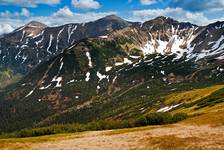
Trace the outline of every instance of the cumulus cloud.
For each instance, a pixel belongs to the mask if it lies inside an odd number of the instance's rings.
[[[130,19],[130,20],[141,21],[146,21],[154,18],[160,16],[165,16],[173,18],[179,21],[186,22],[190,22],[194,24],[200,25],[204,25],[216,20],[211,20],[206,17],[202,12],[193,12],[187,11],[181,8],[168,8],[170,7],[163,9],[152,9],[140,10],[136,10],[131,13],[133,13],[131,18]]]
[[[65,17],[65,18],[69,17],[73,17],[73,13],[69,8],[65,6],[65,7],[60,9],[56,12],[53,14],[53,16],[58,17]]]
[[[12,32],[14,29],[11,25],[7,24],[0,24],[0,35],[6,33]]]
[[[151,5],[156,3],[156,0],[140,0],[141,4],[144,5]]]
[[[186,10],[195,11],[208,11],[217,10],[224,11],[224,0],[174,0],[169,3],[170,8],[171,7],[180,7]]]
[[[59,4],[61,0],[0,0],[0,4],[3,5],[13,5],[25,7],[35,7],[39,4],[54,5]]]
[[[77,8],[90,9],[97,9],[101,7],[100,3],[98,1],[94,0],[72,0],[72,5]]]
[[[20,14],[22,15],[20,16],[24,16],[27,17],[31,16],[31,14],[28,9],[24,8],[22,8],[22,10]]]
[[[86,22],[93,21],[106,16],[113,14],[117,14],[117,12],[93,12],[79,13],[75,13],[71,11],[68,7],[65,7],[60,9],[51,15],[50,16],[46,16],[32,17],[28,20],[36,20],[44,23],[50,26],[55,26],[62,25],[68,23],[81,23]]]
[[[113,11],[109,12],[93,12],[79,13],[75,13],[71,11],[68,7],[64,7],[62,8],[61,8],[52,14],[48,16],[34,16],[26,17],[29,13],[26,12],[26,10],[23,10],[19,13],[12,13],[8,11],[3,13],[0,13],[0,27],[1,29],[0,34],[7,33],[19,27],[24,25],[33,20],[41,22],[49,26],[57,26],[66,24],[71,23],[80,23],[92,21],[96,20],[109,15],[116,14],[118,13]]]
[[[11,12],[7,10],[5,12],[1,12],[0,15],[0,17],[10,18],[17,17],[30,17],[31,15],[31,14],[28,9],[24,8],[23,9],[22,7],[21,12]]]

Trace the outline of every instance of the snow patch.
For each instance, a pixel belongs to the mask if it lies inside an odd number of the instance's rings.
[[[102,74],[98,71],[97,74],[98,79],[99,77],[99,81],[104,80],[102,79],[107,78],[107,76]]]
[[[117,78],[117,76],[115,76],[112,81],[113,85],[114,84]]]
[[[62,58],[60,59],[61,65],[60,63],[59,74],[62,69],[64,64],[62,60],[64,59]]]
[[[142,56],[135,56],[131,55],[128,57],[135,59],[137,59],[141,57]]]
[[[50,83],[48,86],[44,87],[41,87],[38,89],[43,90],[48,89],[51,85]]]
[[[99,38],[106,39],[109,37],[106,35],[104,36],[99,36]]]
[[[73,79],[68,82],[66,83],[69,84],[75,82],[75,80]]]
[[[23,61],[20,63],[22,64],[27,60],[27,56],[22,56]]]
[[[85,81],[88,82],[90,79],[90,72],[87,72],[86,75]]]
[[[22,36],[20,40],[21,43],[23,39],[25,34],[25,30],[23,30]]]
[[[34,90],[35,90],[35,88],[29,92],[25,97],[28,97],[33,94]]]
[[[116,61],[115,66],[120,66],[124,64],[124,62],[117,62]]]
[[[55,76],[52,80],[51,82],[57,82],[55,87],[61,87],[62,86],[61,81],[62,81],[62,77],[57,77]]]
[[[157,112],[167,112],[181,105],[182,104],[176,104],[178,105],[167,106],[158,110]]]
[[[38,41],[35,42],[35,43],[37,46],[38,47],[40,43],[44,40],[44,36],[42,36],[42,38]]]
[[[89,65],[90,68],[94,67],[92,66],[92,62],[91,57],[89,52],[86,52],[86,55],[89,61],[88,65]]]
[[[127,64],[131,64],[133,62],[128,59],[129,58],[124,58],[124,63]]]
[[[219,48],[219,47],[221,43],[224,39],[224,35],[223,35],[219,38],[220,39],[216,41],[215,45],[212,46],[213,51],[214,50],[218,48]]]
[[[170,30],[172,32],[172,36],[171,36],[169,41],[164,41],[159,38],[159,39],[156,38],[151,35],[153,34],[149,33],[149,35],[151,40],[148,41],[145,46],[140,49],[143,51],[144,56],[150,54],[159,53],[163,55],[167,54],[168,53],[173,53],[177,54],[177,59],[181,58],[183,55],[185,51],[186,53],[186,48],[182,48],[184,44],[185,45],[188,47],[195,37],[194,35],[193,37],[194,29],[195,31],[194,27],[191,29],[189,33],[185,37],[181,37],[181,36],[177,34],[177,29],[174,29],[173,25]]]
[[[47,48],[47,52],[50,54],[52,54],[51,50],[50,52],[49,50],[52,44],[53,36],[54,35],[50,35],[50,40]]]
[[[124,64],[132,64],[133,62],[127,58],[124,58],[123,62],[117,62],[116,61],[115,66],[120,66]]]
[[[65,25],[59,32],[57,36],[57,42],[56,47],[56,51],[58,51],[58,46],[59,40],[61,33],[64,31]]]
[[[110,71],[112,68],[111,66],[107,66],[105,69],[106,72]]]
[[[77,28],[77,24],[73,29],[71,24],[70,26],[69,24],[68,31],[68,43],[70,43],[70,40],[71,36]]]

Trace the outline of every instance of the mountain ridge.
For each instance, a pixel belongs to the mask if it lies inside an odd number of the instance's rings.
[[[142,30],[137,32],[141,33],[143,37],[140,39],[144,39],[143,42],[139,43],[138,49],[143,49],[141,48],[146,46],[153,47],[159,47],[159,44],[166,44],[164,43],[158,43],[158,37],[164,41],[168,41],[168,45],[173,45],[172,38],[177,38],[171,36],[175,33],[169,33],[172,32],[182,32],[179,34],[190,34],[191,31],[181,31],[190,28],[194,28],[195,32],[200,32],[204,28],[208,27],[215,28],[217,24],[222,25],[222,22],[218,22],[209,25],[205,27],[201,27],[188,23],[181,23],[171,18],[162,16],[156,18],[145,22],[143,24],[125,21],[119,17],[114,15],[110,15],[92,22],[87,23],[83,24],[67,24],[62,26],[52,27],[48,27],[40,23],[35,23],[41,26],[41,28],[31,28],[31,30],[27,32],[21,28],[19,28],[19,32],[20,33],[16,34],[16,30],[11,33],[7,34],[2,38],[0,38],[1,45],[0,46],[1,51],[0,56],[0,62],[4,67],[9,68],[17,72],[25,74],[36,67],[39,63],[48,59],[53,56],[57,55],[63,49],[64,49],[76,41],[80,40],[84,38],[105,37],[109,34],[114,34],[112,33],[126,28],[131,27],[130,30]],[[152,46],[152,44],[146,45],[148,41],[151,41],[152,35],[155,40],[153,41],[155,46]],[[171,46],[168,46],[166,51],[170,52],[169,47]],[[158,21],[162,19],[166,22]],[[100,26],[104,23],[105,27]],[[181,42],[186,41],[183,38]],[[146,35],[151,33],[151,36]],[[174,30],[180,30],[178,31],[172,31]],[[159,34],[155,33],[159,31]]]
[[[130,25],[130,23],[117,17],[108,17],[102,18],[93,22],[76,24],[68,24],[61,26],[56,27],[52,27],[36,28],[36,34],[26,33],[26,29],[22,31],[20,27],[19,33],[17,34],[16,30],[10,34],[4,35],[4,37],[0,39],[1,45],[0,63],[6,67],[11,68],[17,72],[26,73],[33,68],[38,64],[43,61],[44,61],[57,54],[63,49],[67,47],[76,41],[84,38],[93,37],[103,36],[115,30],[123,28]]]

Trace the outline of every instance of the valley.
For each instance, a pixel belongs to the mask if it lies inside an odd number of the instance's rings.
[[[1,139],[0,144],[4,150],[21,149],[37,150],[42,149],[62,149],[66,150],[75,149],[105,149],[105,148],[113,150],[114,149],[128,149],[126,150],[135,149],[162,149],[160,150],[175,149],[222,149],[224,145],[224,133],[223,110],[221,110],[188,119],[177,124],[161,126],[151,126],[135,128],[127,129],[123,129],[104,131],[94,131],[81,133],[69,134],[61,134],[50,136],[16,139]]]

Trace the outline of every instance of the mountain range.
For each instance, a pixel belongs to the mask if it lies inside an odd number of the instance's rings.
[[[26,25],[17,29],[11,33],[4,35],[0,38],[0,65],[4,68],[11,69],[12,71],[23,75],[23,77],[17,82],[8,86],[0,91],[0,114],[1,118],[0,131],[11,131],[31,127],[36,127],[62,123],[69,123],[73,122],[84,123],[100,119],[127,119],[151,112],[179,110],[191,109],[193,113],[195,108],[200,109],[199,104],[205,97],[198,98],[194,101],[184,98],[177,101],[171,101],[167,102],[167,98],[174,93],[179,93],[205,87],[223,83],[224,75],[224,22],[218,22],[210,24],[206,26],[199,26],[189,23],[179,22],[171,18],[161,16],[143,23],[125,21],[119,17],[112,15],[92,22],[80,24],[67,24],[63,26],[55,27],[49,27],[41,23],[33,21]],[[224,100],[220,100],[216,103],[222,103]]]
[[[33,21],[17,29],[11,33],[4,35],[0,40],[1,45],[0,46],[1,51],[0,52],[0,62],[3,66],[11,68],[15,71],[23,74],[28,72],[40,63],[45,60],[49,59],[49,58],[58,54],[64,49],[75,42],[81,39],[92,37],[96,37],[105,35],[113,31],[122,29],[132,24],[117,17],[112,15],[98,20],[93,22],[86,23],[80,24],[67,24],[62,26],[56,27],[49,27],[44,24],[39,22]]]

